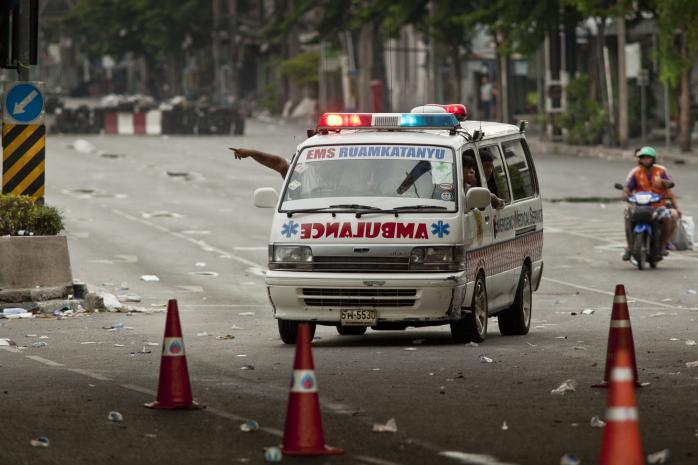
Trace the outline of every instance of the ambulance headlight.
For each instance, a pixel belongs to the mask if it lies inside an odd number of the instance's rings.
[[[419,247],[413,248],[410,257],[410,269],[416,271],[459,271],[465,269],[465,260],[464,262],[465,251],[463,246],[439,246],[435,247]]]
[[[311,269],[313,259],[311,247],[306,246],[284,245],[270,245],[269,269]]]

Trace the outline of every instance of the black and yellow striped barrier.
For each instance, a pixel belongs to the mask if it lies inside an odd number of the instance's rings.
[[[2,187],[2,194],[28,195],[33,197],[35,201],[43,202],[45,187],[45,126],[41,124],[12,124],[4,123],[2,130],[3,162]]]

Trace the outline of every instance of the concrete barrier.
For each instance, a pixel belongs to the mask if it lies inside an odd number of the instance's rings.
[[[42,288],[67,288],[72,287],[72,276],[69,257],[67,240],[65,236],[8,236],[0,238],[0,292],[10,292],[20,289],[31,289],[36,293]]]

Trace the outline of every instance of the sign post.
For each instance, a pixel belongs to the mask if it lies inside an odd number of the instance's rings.
[[[3,155],[2,194],[29,195],[38,203],[43,204],[45,187],[45,140],[43,83],[39,82],[6,82],[3,105],[3,118],[2,137]]]

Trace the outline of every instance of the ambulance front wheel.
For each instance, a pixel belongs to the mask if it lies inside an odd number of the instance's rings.
[[[486,338],[488,319],[488,305],[484,274],[479,273],[475,283],[473,299],[470,312],[464,313],[461,319],[450,323],[452,338],[456,343],[471,342],[482,342]]]
[[[301,321],[296,321],[277,319],[279,334],[283,342],[287,344],[295,344],[298,331],[299,324],[305,323]],[[310,331],[311,341],[314,336],[316,328],[316,323],[308,323],[310,326]]]

